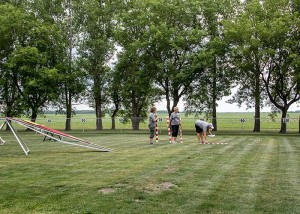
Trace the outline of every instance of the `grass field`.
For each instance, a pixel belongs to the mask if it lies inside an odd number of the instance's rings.
[[[110,152],[97,152],[90,149],[71,146],[55,142],[42,142],[43,137],[30,132],[23,132],[19,133],[32,152],[26,156],[10,132],[1,130],[0,134],[7,142],[0,147],[0,214],[29,213],[45,214],[60,213],[173,213],[273,213],[300,213],[300,155],[299,136],[285,136],[243,135],[239,136],[221,135],[209,139],[210,142],[227,143],[222,145],[197,145],[196,135],[183,135],[183,143],[169,144],[167,136],[160,136],[160,142],[152,146],[148,145],[148,134],[121,134],[73,133],[73,135],[114,150]]]

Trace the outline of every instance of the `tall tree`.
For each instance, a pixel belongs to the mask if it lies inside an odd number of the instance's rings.
[[[46,102],[56,98],[58,86],[57,81],[59,78],[57,77],[56,60],[57,51],[56,49],[60,36],[58,30],[55,25],[43,22],[27,11],[22,9],[21,11],[17,9],[17,10],[8,15],[16,22],[8,26],[6,33],[7,33],[3,38],[10,38],[9,44],[4,52],[6,53],[3,63],[6,73],[5,77],[13,81],[14,85],[17,89],[22,101],[24,108],[30,112],[32,121],[35,121],[37,115]],[[20,17],[16,18],[12,16],[19,12]],[[12,93],[7,93],[7,95],[12,95]],[[13,87],[11,91],[13,93]],[[12,86],[11,84],[7,86]]]
[[[197,63],[199,68],[198,70],[203,73],[197,76],[197,81],[193,86],[185,99],[186,112],[197,113],[205,112],[208,117],[212,117],[212,122],[214,126],[217,131],[217,101],[229,94],[232,80],[231,66],[228,58],[227,45],[224,39],[222,21],[226,18],[230,17],[230,13],[232,12],[232,6],[229,1],[208,0],[199,2],[199,9],[198,11],[199,23],[206,32],[205,38],[203,39],[204,43],[201,49],[198,50]],[[195,88],[199,88],[199,90],[195,90]]]
[[[281,110],[281,124],[280,133],[286,133],[287,129],[285,119],[287,116],[287,112],[290,106],[300,100],[300,48],[299,44],[300,36],[299,32],[300,28],[300,24],[299,7],[298,1],[276,1],[275,5],[273,1],[266,1],[263,5],[266,19],[263,25],[261,37],[265,48],[265,54],[264,59],[266,63],[266,69],[261,72],[262,78],[264,82],[269,99],[277,108]]]
[[[235,71],[236,71],[235,75],[233,76],[239,89],[230,101],[230,103],[237,102],[240,107],[242,103],[246,104],[247,108],[251,108],[254,107],[255,111],[255,116],[253,132],[260,132],[260,110],[263,105],[263,101],[267,98],[260,75],[263,68],[264,70],[262,59],[262,44],[259,37],[259,28],[256,26],[264,19],[262,15],[258,1],[254,1],[248,4],[243,3],[241,4],[244,8],[242,14],[235,18],[236,21],[230,20],[225,23],[225,34],[226,38],[231,44],[230,54],[233,61]]]
[[[12,72],[7,63],[9,58],[15,49],[15,45],[17,40],[20,35],[22,35],[25,29],[23,24],[27,16],[22,9],[17,7],[10,4],[4,4],[0,6],[0,26],[1,24],[0,33],[1,37],[0,38],[0,99],[3,106],[2,110],[4,115],[8,117],[14,117],[20,115],[25,110],[21,104],[22,100],[16,86],[13,81],[12,76]]]
[[[249,69],[249,63],[244,64],[254,75],[256,82],[252,86],[256,86],[260,83],[258,79],[258,72],[260,75],[260,81],[263,81],[264,89],[271,103],[281,110],[282,116],[280,133],[286,133],[286,125],[285,120],[289,107],[300,99],[299,82],[299,55],[300,51],[299,46],[299,15],[295,7],[298,7],[295,1],[245,1],[246,7],[239,18],[230,24],[235,28],[228,27],[228,31],[231,35],[235,35],[235,40],[239,42],[239,49],[244,61],[251,59],[252,69]],[[254,94],[256,100],[260,100],[258,94]],[[240,35],[248,35],[245,37]],[[241,33],[239,36],[237,32]]]
[[[156,88],[153,83],[153,79],[149,73],[148,69],[143,68],[139,60],[138,61],[139,57],[136,49],[132,50],[125,46],[126,51],[119,56],[119,61],[117,67],[117,72],[119,72],[122,77],[121,83],[122,87],[121,93],[122,97],[122,104],[124,107],[124,114],[125,118],[130,118],[131,120],[133,130],[139,130],[139,125],[142,120],[146,117],[146,113],[150,105],[157,101],[158,93],[156,92]]]
[[[79,15],[77,24],[81,32],[79,39],[79,48],[78,52],[80,55],[81,61],[81,65],[86,71],[91,84],[90,88],[91,92],[91,97],[93,100],[92,106],[95,106],[96,120],[96,130],[103,130],[102,118],[105,113],[105,109],[107,104],[107,93],[108,88],[107,81],[108,74],[110,71],[109,62],[113,55],[114,47],[112,36],[114,17],[114,12],[118,5],[118,1],[103,0],[99,1],[95,0],[86,0],[81,2],[77,5],[78,15]]]
[[[146,38],[145,43],[146,54],[148,55],[147,61],[152,61],[147,63],[152,70],[156,83],[162,90],[167,103],[166,107],[170,115],[172,110],[187,93],[195,79],[198,70],[194,63],[197,55],[197,52],[203,44],[203,40],[205,37],[205,33],[200,24],[199,26],[198,8],[194,2],[189,1],[171,0],[173,1],[164,0],[162,1],[147,1],[147,16],[149,25],[144,37]]]
[[[144,3],[133,1],[127,6],[127,10],[118,16],[118,27],[115,32],[115,37],[121,49],[118,55],[118,60],[116,68],[122,78],[121,82],[122,86],[122,104],[125,109],[124,113],[126,118],[130,118],[132,123],[132,128],[137,131],[139,128],[140,121],[145,117],[149,107],[151,105],[155,102],[160,95],[155,84],[153,83],[154,77],[152,72],[149,68],[148,64],[151,59],[147,58],[145,47],[148,40],[147,34],[149,34],[149,21],[148,14],[144,12],[147,8],[145,1]]]
[[[71,119],[74,111],[73,106],[73,102],[76,102],[85,88],[84,74],[82,69],[79,69],[76,65],[76,45],[75,43],[77,34],[80,34],[76,31],[75,20],[78,17],[73,14],[75,13],[74,4],[79,3],[78,1],[66,0],[53,0],[49,1],[39,0],[35,0],[31,1],[27,1],[26,7],[28,11],[32,11],[38,19],[42,20],[46,23],[55,24],[60,35],[60,39],[57,43],[56,49],[57,53],[57,68],[61,78],[59,94],[60,94],[59,101],[55,103],[56,108],[65,110],[61,111],[66,114],[65,130],[71,130]]]

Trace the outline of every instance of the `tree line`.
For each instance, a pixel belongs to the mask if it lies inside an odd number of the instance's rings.
[[[260,118],[260,109],[264,106],[273,106],[274,112],[280,111],[282,119],[280,133],[287,133],[286,124],[283,120],[287,115],[289,107],[300,100],[300,20],[299,16],[300,0],[237,1],[233,0],[58,0],[0,0],[0,94],[3,116],[14,117],[27,114],[34,122],[38,115],[50,108],[66,114],[65,130],[71,130],[71,119],[74,112],[74,103],[86,103],[95,109],[97,131],[102,129],[102,116],[108,113],[112,119],[112,129],[115,129],[115,117],[121,116],[131,122],[133,130],[138,130],[140,121],[146,117],[149,107],[161,99],[166,99],[166,108],[169,115],[180,99],[184,100],[186,114],[205,113],[212,121],[217,131],[217,101],[230,94],[232,87],[238,87],[238,91],[229,102],[243,104],[255,108],[255,118]],[[260,120],[255,120],[253,131],[260,132]]]

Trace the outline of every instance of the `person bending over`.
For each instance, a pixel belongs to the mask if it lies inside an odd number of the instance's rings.
[[[207,122],[202,120],[198,120],[195,122],[195,126],[198,140],[199,144],[204,144],[206,143],[206,139],[207,133],[208,131],[211,135],[212,128],[213,130],[214,128],[213,124]]]

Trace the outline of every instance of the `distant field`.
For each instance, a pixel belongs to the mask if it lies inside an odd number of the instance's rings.
[[[254,122],[254,113],[219,113],[217,115],[218,131],[222,131],[245,132],[250,132],[253,130]],[[71,118],[71,128],[74,130],[95,130],[96,126],[96,119],[94,114],[78,114]],[[66,118],[64,115],[46,114],[44,118],[40,117],[37,119],[37,123],[43,124],[51,127],[57,129],[63,130],[65,127]],[[270,113],[261,113],[261,131],[267,131],[278,132],[280,128],[281,115],[279,115],[273,120],[267,115]],[[287,128],[288,132],[295,133],[299,132],[299,121],[300,113],[289,113],[288,116],[290,118],[287,124]],[[191,116],[185,117],[184,113],[181,113],[183,128],[186,132],[194,131],[194,123],[197,119],[202,118],[207,119],[202,116],[198,118]],[[167,125],[166,121],[167,113],[165,112],[158,112],[158,117],[161,118],[161,122],[159,122],[159,127],[162,132],[167,131]],[[120,131],[124,130],[128,130],[132,129],[130,121],[124,124],[120,122],[119,116],[116,120],[116,129]],[[108,115],[102,118],[103,125],[103,129],[107,130],[111,129],[111,119]],[[140,124],[140,130],[147,130],[147,118],[143,118]],[[241,119],[244,119],[244,123],[241,122]]]
[[[159,143],[152,146],[148,145],[148,134],[139,132],[135,134],[105,134],[101,132],[69,132],[75,136],[105,147],[112,149],[112,152],[97,152],[89,149],[67,145],[51,141],[43,142],[43,137],[31,132],[23,131],[19,133],[32,152],[26,157],[10,132],[1,130],[0,134],[7,142],[0,147],[0,214],[15,214],[90,213],[134,214],[147,213],[155,214],[168,213],[180,214],[195,213],[222,213],[230,214],[253,213],[268,213],[272,214],[299,213],[300,207],[300,151],[299,136],[279,136],[227,135],[218,134],[213,138],[209,138],[210,143],[224,143],[220,145],[198,145],[195,134],[183,136],[183,143],[169,144],[166,137],[161,139]]]

